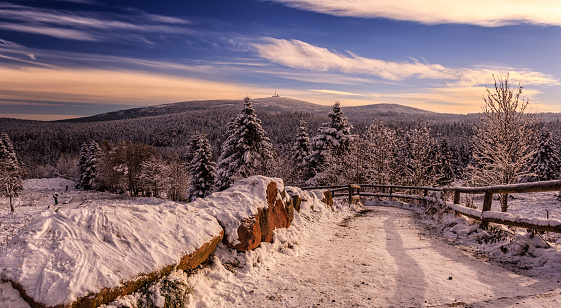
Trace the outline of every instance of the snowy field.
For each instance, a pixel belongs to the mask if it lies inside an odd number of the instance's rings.
[[[304,207],[289,229],[276,229],[273,243],[263,243],[254,252],[238,253],[220,244],[215,254],[206,266],[197,270],[189,276],[182,272],[172,273],[167,279],[190,287],[184,300],[188,307],[394,307],[465,307],[552,307],[561,306],[561,241],[557,235],[547,234],[531,237],[520,229],[496,228],[492,231],[481,230],[466,219],[410,206],[396,201],[364,201],[366,211],[337,202],[335,213],[325,207]],[[60,206],[76,208],[88,204],[103,204],[104,200],[124,197],[101,193],[76,191],[72,182],[60,179],[26,180],[23,194],[16,202],[16,213],[10,213],[7,198],[0,199],[0,249],[35,217],[54,204],[53,193],[58,191]],[[551,218],[561,218],[561,204],[553,193],[516,194],[509,202],[510,212],[527,216],[545,218],[547,210]],[[134,307],[140,301],[162,307],[165,290],[162,283],[143,291],[121,298],[105,307]],[[29,307],[10,285],[0,283],[0,308]],[[546,244],[541,237],[553,240]]]

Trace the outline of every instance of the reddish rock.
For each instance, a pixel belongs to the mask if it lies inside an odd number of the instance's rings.
[[[288,228],[290,224],[289,217],[284,204],[282,200],[279,196],[279,192],[275,182],[271,181],[267,187],[267,200],[268,208],[261,213],[260,218],[260,224],[262,237],[261,240],[267,242],[272,242],[273,236],[273,231],[278,228]]]
[[[252,250],[258,247],[261,243],[262,233],[260,225],[261,209],[258,209],[258,215],[247,218],[240,225],[237,230],[239,243],[234,245],[228,242],[227,241],[227,237],[224,238],[225,243],[231,248],[241,251],[247,251]]]
[[[321,201],[331,207],[333,207],[333,200],[331,192],[327,190],[323,192],[323,199]]]
[[[292,216],[293,220],[294,211],[291,200],[288,205],[284,204],[282,199],[279,194],[276,182],[272,181],[267,185],[266,196],[267,207],[258,208],[258,214],[250,217],[243,220],[237,230],[238,234],[238,243],[234,244],[227,242],[227,237],[225,237],[225,241],[228,246],[239,251],[248,251],[257,248],[261,242],[272,242],[273,238],[273,231],[278,228],[289,228]]]

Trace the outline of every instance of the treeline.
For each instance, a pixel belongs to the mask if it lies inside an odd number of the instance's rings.
[[[257,114],[248,98],[242,110],[212,109],[113,121],[60,123],[10,120],[0,120],[0,130],[6,131],[11,138],[28,177],[45,177],[59,175],[78,180],[82,188],[106,190],[134,195],[165,195],[177,200],[188,199],[189,181],[198,181],[197,195],[202,196],[210,191],[224,189],[238,178],[254,174],[264,174],[283,178],[288,184],[307,185],[366,183],[416,185],[446,185],[460,179],[475,185],[484,185],[499,181],[506,182],[558,179],[560,167],[560,123],[553,115],[543,122],[533,116],[528,119],[516,95],[502,97],[496,93],[515,93],[508,87],[508,79],[498,81],[495,94],[488,93],[484,110],[476,122],[476,116],[454,116],[458,121],[443,121],[440,115],[429,119],[410,115],[389,121],[383,117],[361,121],[349,121],[337,102],[327,116],[310,113],[262,110]],[[199,165],[192,163],[196,152],[199,158]],[[489,123],[503,123],[500,129]],[[205,144],[204,149],[196,147],[196,143]],[[514,96],[516,103],[510,101]]]

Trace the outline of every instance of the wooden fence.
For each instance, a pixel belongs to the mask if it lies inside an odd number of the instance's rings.
[[[519,215],[515,216],[510,213],[491,211],[492,198],[494,194],[526,193],[534,192],[561,191],[561,180],[527,183],[479,187],[446,187],[442,188],[434,187],[426,187],[391,185],[351,184],[347,185],[325,186],[307,187],[302,189],[309,190],[318,189],[329,190],[333,197],[346,196],[350,203],[364,197],[381,197],[411,199],[438,202],[458,213],[481,221],[481,225],[486,228],[489,222],[531,229],[538,231],[547,231],[561,233],[561,220],[554,219],[526,218]],[[466,194],[484,194],[482,211],[460,205],[461,193]],[[437,200],[429,195],[429,191],[434,191],[453,194],[453,204],[448,204],[445,202]],[[366,192],[365,189],[377,189],[379,192]]]

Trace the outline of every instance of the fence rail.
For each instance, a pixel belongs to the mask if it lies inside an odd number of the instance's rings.
[[[442,204],[458,213],[481,221],[482,227],[486,228],[489,222],[531,229],[538,231],[547,231],[561,233],[561,220],[554,219],[526,218],[519,216],[515,216],[509,213],[491,211],[493,194],[525,193],[536,192],[561,191],[561,180],[555,180],[553,181],[547,181],[506,185],[501,185],[481,187],[444,187],[446,188],[419,186],[356,184],[329,186],[320,186],[303,188],[304,190],[321,189],[329,190],[334,197],[347,196],[349,203],[360,199],[362,197],[382,197],[421,200],[428,201],[435,201],[435,199],[428,196],[428,191],[449,192],[454,194],[453,204],[446,204],[444,201]],[[462,194],[484,194],[482,210],[478,210],[460,205],[461,195]],[[395,193],[399,189],[422,191],[423,195],[415,194]],[[383,192],[367,192],[361,191],[366,188],[378,188]],[[340,193],[346,191],[346,193]]]

